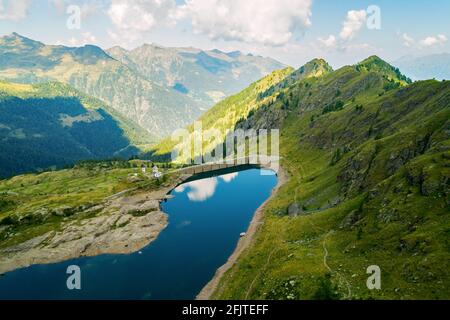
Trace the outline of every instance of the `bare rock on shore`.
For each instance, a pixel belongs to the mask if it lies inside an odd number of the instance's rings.
[[[111,208],[111,204],[103,208],[103,212],[98,216],[78,221],[73,221],[64,225],[61,231],[52,231],[12,247],[2,250],[0,262],[0,274],[34,264],[53,263],[84,256],[93,256],[101,254],[122,254],[135,252],[152,242],[167,225],[168,221],[167,215],[159,209],[159,201],[152,199],[141,202],[141,197],[137,199],[128,199],[128,209],[124,210],[116,209],[112,212],[108,212]],[[136,216],[129,214],[127,210],[138,210],[143,214]]]

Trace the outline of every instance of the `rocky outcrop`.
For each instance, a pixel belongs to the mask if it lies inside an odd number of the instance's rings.
[[[295,203],[291,204],[288,208],[288,215],[291,217],[295,217],[299,215],[300,211],[300,209],[297,203]]]

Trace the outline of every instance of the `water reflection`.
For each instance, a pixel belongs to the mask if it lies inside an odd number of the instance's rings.
[[[213,196],[216,190],[218,184],[220,179],[226,183],[229,183],[237,177],[239,173],[234,171],[233,173],[225,174],[218,177],[211,177],[207,178],[186,183],[179,186],[173,190],[177,193],[181,193],[188,189],[187,195],[190,200],[196,202],[201,202],[205,201]]]
[[[219,177],[219,178],[223,179],[224,182],[228,183],[230,182],[237,177],[239,173],[238,172],[234,172],[232,173],[226,174]]]

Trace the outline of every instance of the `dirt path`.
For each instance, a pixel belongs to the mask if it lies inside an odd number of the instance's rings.
[[[324,237],[322,244],[323,249],[324,253],[323,258],[323,264],[326,269],[332,274],[336,274],[339,279],[340,283],[344,283],[344,284],[347,288],[347,293],[344,297],[344,299],[351,299],[352,295],[351,285],[350,284],[346,277],[341,274],[341,273],[337,271],[332,269],[328,263],[328,259],[329,253],[327,246],[326,247],[327,238],[335,232],[334,230],[330,230]],[[324,229],[317,226],[310,221],[310,223],[313,227],[322,231],[324,231]]]
[[[202,290],[196,297],[197,300],[209,300],[218,287],[220,281],[223,276],[236,262],[244,250],[248,248],[253,243],[255,235],[259,228],[263,224],[264,216],[264,210],[266,205],[275,195],[281,186],[285,184],[288,180],[287,174],[280,165],[280,169],[278,173],[278,179],[276,187],[274,188],[270,197],[257,209],[248,229],[245,236],[240,239],[235,250],[229,258],[227,262],[217,270],[213,278]]]
[[[333,271],[330,266],[329,266],[327,262],[328,254],[328,250],[326,246],[326,238],[327,238],[329,234],[327,234],[322,244],[324,252],[323,261],[323,263],[326,269],[328,269],[329,272],[333,272]]]
[[[266,262],[261,271],[261,272],[256,275],[247,291],[245,296],[245,300],[248,300],[248,298],[252,290],[255,283],[258,278],[259,274],[262,274],[266,269],[269,264],[271,259],[273,255],[278,249],[276,248],[274,248],[269,255]]]
[[[328,263],[329,252],[326,245],[327,238],[334,233],[334,230],[330,230],[325,236],[322,245],[324,251],[323,260],[323,265],[329,272],[338,276],[340,282],[345,284],[347,288],[347,294],[343,299],[351,299],[352,295],[351,285],[350,284],[346,277],[341,274],[341,273],[337,271],[332,269]],[[295,176],[296,176],[298,180],[298,185],[296,189],[295,188],[295,193],[294,202],[297,202],[297,197],[298,191],[301,186],[301,178],[305,171],[302,165],[300,163],[298,172]],[[310,220],[308,221],[314,228],[319,230],[323,232],[327,232],[323,228],[319,227]],[[296,166],[290,166],[290,169],[293,170]],[[292,163],[287,162],[290,164]]]

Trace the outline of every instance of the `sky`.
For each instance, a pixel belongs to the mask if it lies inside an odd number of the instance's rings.
[[[373,54],[392,62],[404,56],[419,56],[436,53],[450,52],[450,0],[421,1],[417,0],[347,0],[343,1],[327,0],[90,0],[0,0],[0,36],[16,32],[27,37],[49,44],[61,44],[71,46],[94,44],[106,49],[118,45],[131,50],[147,42],[167,47],[194,47],[202,49],[217,49],[225,51],[240,51],[270,57],[292,66],[297,67],[314,58],[324,58],[335,67],[355,63]]]

